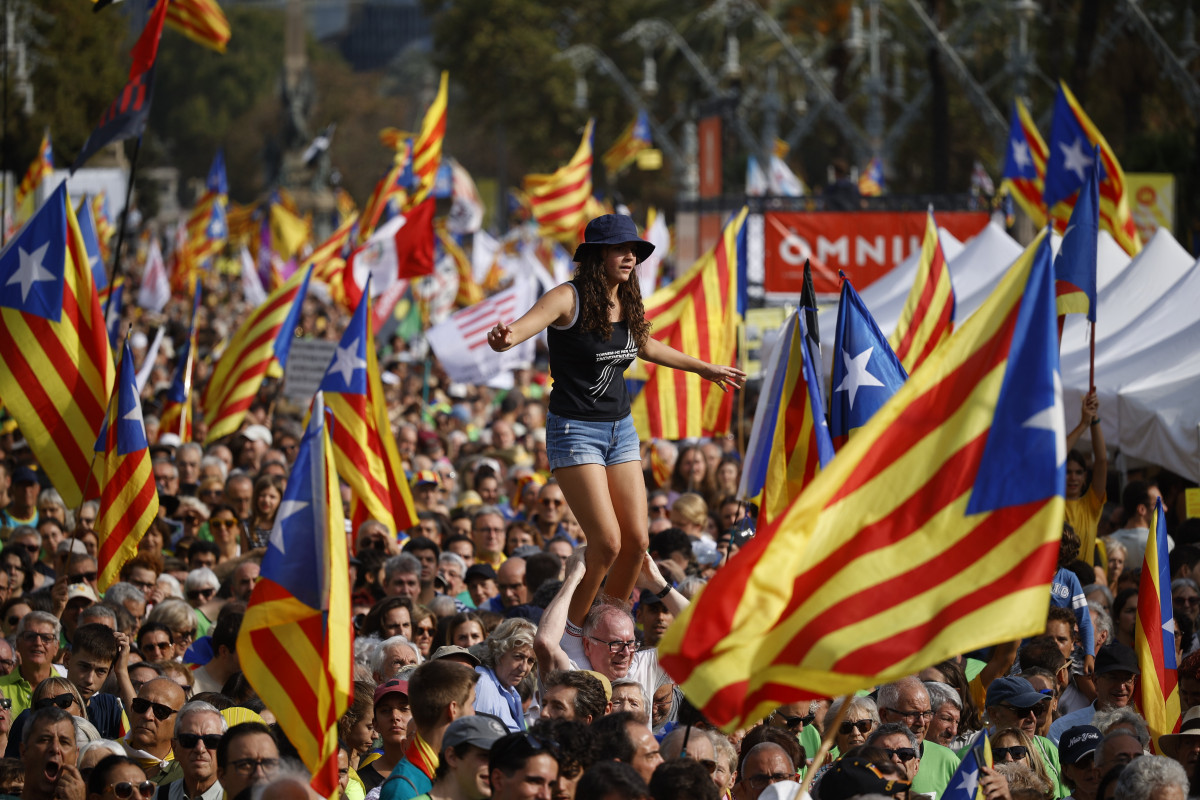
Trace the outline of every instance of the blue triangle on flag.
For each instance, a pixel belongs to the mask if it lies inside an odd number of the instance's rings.
[[[1061,376],[1059,369],[1055,295],[1049,234],[1043,238],[1034,257],[1027,284],[1021,300],[994,415],[967,509],[968,514],[983,513],[1005,507],[1021,505],[1064,494],[1066,446]]]
[[[66,182],[60,184],[51,196],[0,253],[0,307],[10,308],[55,322],[61,321],[64,298],[65,269],[67,254]]]
[[[367,336],[367,309],[370,292],[370,275],[358,306],[339,343],[333,358],[320,386],[320,390],[324,392],[361,395],[365,396],[367,392],[367,354],[366,350]]]
[[[115,390],[117,395],[111,400],[115,405],[105,419],[95,448],[97,452],[104,452],[109,449],[107,445],[110,427],[110,419],[115,418],[115,451],[122,456],[149,449],[145,431],[141,403],[136,384],[136,373],[133,364],[128,338],[123,346]]]

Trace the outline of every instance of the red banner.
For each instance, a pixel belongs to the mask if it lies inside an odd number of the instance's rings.
[[[765,275],[764,288],[767,293],[800,294],[803,283],[803,269],[806,258],[810,259],[815,291],[820,294],[837,294],[840,290],[838,271],[843,270],[859,292],[920,249],[925,223],[925,212],[860,212],[770,212],[765,215],[764,258]],[[936,223],[962,241],[972,238],[988,223],[989,215],[985,212],[935,212]]]

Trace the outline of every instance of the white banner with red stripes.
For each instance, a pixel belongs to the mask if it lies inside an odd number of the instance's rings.
[[[458,383],[485,384],[502,373],[532,363],[535,353],[534,339],[529,340],[503,353],[495,353],[487,343],[487,332],[498,323],[510,324],[531,308],[536,299],[536,288],[533,280],[521,277],[512,286],[478,303],[456,313],[427,331],[427,340],[451,380]]]

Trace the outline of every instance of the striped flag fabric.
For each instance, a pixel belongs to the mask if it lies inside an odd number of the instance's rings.
[[[644,109],[639,109],[638,114],[622,132],[614,144],[601,158],[607,172],[611,174],[619,173],[636,160],[638,152],[653,146],[652,134],[647,113]]]
[[[760,393],[745,457],[738,496],[756,501],[761,509],[762,521],[768,524],[780,516],[800,492],[832,458],[834,453],[819,387],[819,373],[813,363],[807,340],[807,325],[800,312],[793,312],[786,321],[765,372],[763,389]]]
[[[1168,550],[1168,534],[1162,500],[1158,498],[1150,526],[1139,586],[1135,635],[1135,648],[1141,674],[1138,683],[1138,706],[1150,730],[1152,742],[1157,742],[1160,736],[1179,732],[1182,712],[1178,684],[1174,620]]]
[[[897,679],[958,653],[1039,633],[1044,629],[1047,593],[1055,569],[1063,522],[1065,441],[1061,380],[1058,367],[1053,276],[1048,233],[1043,232],[1009,270],[982,308],[924,365],[814,479],[779,519],[764,527],[701,591],[659,642],[659,661],[706,717],[727,731],[752,724],[781,704],[849,693]]]
[[[448,72],[444,71],[440,75],[439,87],[433,102],[427,110],[420,131],[412,148],[411,163],[415,184],[413,191],[407,203],[408,208],[417,206],[428,197],[434,185],[437,173],[442,161],[443,140],[446,128],[448,93]]]
[[[77,208],[77,220],[92,276],[97,289],[101,305],[106,305],[110,292],[110,288],[92,207],[86,196],[79,204]]]
[[[588,203],[592,196],[592,180],[594,120],[588,120],[578,149],[568,163],[551,174],[528,174],[524,180],[524,189],[529,199],[531,211],[538,224],[538,235],[556,240],[570,246],[576,244],[588,219]]]
[[[285,367],[299,314],[305,297],[311,273],[310,269],[298,271],[280,287],[271,293],[263,304],[254,309],[238,329],[213,369],[202,403],[208,431],[206,445],[237,432],[260,387],[268,368],[274,363]]]
[[[536,288],[531,278],[518,277],[508,289],[498,292],[479,303],[457,312],[427,331],[427,339],[442,367],[453,382],[475,384],[487,383],[501,373],[532,362],[534,357],[534,343],[531,339],[502,353],[495,353],[487,343],[487,332],[498,323],[508,324],[532,307],[536,299]]]
[[[331,438],[339,476],[350,486],[354,501],[353,529],[369,519],[383,523],[394,535],[407,530],[418,522],[405,474],[390,426],[371,327],[368,323],[370,299],[365,294],[346,329],[320,385],[328,409],[332,412],[334,422]]]
[[[95,223],[96,232],[100,245],[101,260],[106,263],[111,255],[110,244],[112,239],[116,232],[115,228],[112,224],[109,213],[106,194],[102,190],[89,199]]]
[[[321,392],[316,393],[311,415],[290,475],[262,563],[260,578],[252,593],[236,644],[243,672],[253,688],[272,711],[312,776],[311,787],[322,797],[333,797],[338,789],[337,750],[337,723],[353,697],[353,656],[348,559],[341,498]]]
[[[223,249],[228,238],[227,206],[228,202],[228,186],[223,149],[218,149],[214,157],[206,179],[205,190],[197,202],[187,220],[187,255],[192,269],[197,268],[209,261]]]
[[[737,338],[739,282],[746,251],[745,231],[748,209],[744,208],[726,224],[716,245],[675,281],[644,300],[645,317],[652,325],[651,337],[710,364],[731,365],[735,363]],[[729,432],[733,395],[695,374],[637,361],[634,366],[644,370],[646,381],[632,403],[633,419],[642,440],[658,438],[671,440],[724,434]]]
[[[33,214],[36,191],[44,179],[52,174],[54,169],[54,161],[50,133],[46,130],[40,143],[36,157],[31,163],[15,191],[15,221],[19,224],[30,218]]]
[[[93,452],[113,383],[113,360],[105,322],[76,218],[63,182],[0,253],[0,369],[0,397],[28,443],[35,458],[69,507],[76,507],[84,500],[99,497],[99,486],[93,478]]]
[[[365,243],[378,226],[398,213],[407,202],[407,185],[404,181],[405,165],[408,161],[407,154],[396,158],[402,162],[394,164],[375,186],[363,209],[359,231],[359,243]]]
[[[193,304],[187,339],[177,357],[177,364],[160,414],[159,441],[167,433],[179,435],[181,443],[191,442],[193,425],[191,396],[193,369],[196,349],[196,319],[202,291],[201,281],[197,278],[194,283]]]
[[[955,295],[934,216],[931,209],[928,214],[920,258],[915,279],[896,327],[888,341],[907,373],[913,373],[953,331],[955,308]]]
[[[1027,108],[1019,98],[1014,98],[1004,170],[999,194],[1011,196],[1032,220],[1036,228],[1044,227],[1047,217],[1043,197],[1048,149]]]
[[[860,175],[858,182],[859,193],[863,196],[879,196],[884,193],[886,185],[884,170],[881,158],[877,156],[871,159]]]
[[[909,376],[850,281],[843,276],[834,346],[830,406],[830,430],[834,446],[840,450],[850,436],[867,424],[874,414],[894,395]]]
[[[223,54],[231,37],[230,24],[216,0],[169,0],[165,21],[192,41]]]
[[[1094,163],[1088,170],[1088,175],[1071,212],[1070,222],[1063,236],[1061,247],[1055,262],[1057,309],[1060,316],[1071,313],[1085,313],[1092,324],[1096,322],[1100,165],[1098,148],[1093,148]]]
[[[1142,245],[1136,225],[1132,217],[1124,172],[1107,141],[1085,112],[1065,83],[1060,82],[1055,104],[1049,147],[1043,199],[1057,231],[1063,233],[1067,228],[1075,194],[1085,183],[1088,170],[1094,161],[1093,147],[1099,147],[1102,171],[1099,192],[1099,213],[1101,227],[1109,231],[1120,246],[1132,256],[1140,252]]]
[[[138,544],[157,516],[159,501],[144,424],[131,351],[127,337],[124,343],[116,377],[116,391],[111,400],[95,449],[103,458],[99,508],[95,523],[97,538],[98,585],[102,593],[118,581],[121,568],[137,554]]]

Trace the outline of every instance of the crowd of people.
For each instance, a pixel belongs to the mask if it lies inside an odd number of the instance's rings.
[[[735,437],[613,446],[611,461],[562,461],[570,415],[558,424],[545,364],[517,370],[510,389],[458,385],[396,338],[380,354],[390,418],[419,522],[399,532],[374,519],[347,530],[355,639],[354,699],[337,726],[340,793],[345,800],[521,798],[590,799],[791,798],[806,777],[819,800],[856,797],[939,798],[982,731],[996,763],[978,776],[987,798],[1180,798],[1188,797],[1200,757],[1200,531],[1173,522],[1172,572],[1183,719],[1181,732],[1153,740],[1134,703],[1140,669],[1134,651],[1139,565],[1156,499],[1176,500],[1177,485],[1131,480],[1113,505],[1097,402],[1089,396],[1069,444],[1091,429],[1092,459],[1073,453],[1068,466],[1068,513],[1043,635],[955,658],[859,695],[783,704],[752,728],[729,734],[716,730],[658,665],[657,644],[690,599],[753,535],[756,507],[737,496],[741,465]],[[241,671],[236,641],[301,438],[304,410],[278,394],[278,382],[268,379],[237,435],[204,446],[204,420],[197,416],[191,443],[159,428],[157,416],[174,364],[170,338],[158,351],[143,400],[161,512],[114,585],[99,593],[95,502],[67,509],[16,432],[0,428],[0,748],[0,792],[36,800],[209,800],[304,796],[310,779],[287,736]],[[231,332],[241,308],[235,284],[214,280],[202,304],[197,394],[211,371],[208,354]],[[335,340],[349,315],[314,296],[306,298],[298,333]],[[604,473],[637,482],[604,498],[621,529],[608,525],[586,495]],[[170,305],[165,321],[138,317],[135,328],[163,323],[179,343],[190,302]],[[575,323],[571,299],[541,320],[567,328]],[[516,324],[492,344],[499,350],[533,329]],[[570,469],[589,463],[602,470],[585,478]],[[135,359],[145,358],[147,338],[135,336]],[[824,737],[832,741],[828,757],[814,763]],[[638,535],[625,534],[632,502]],[[736,373],[704,376],[738,386]],[[620,580],[602,584],[609,569],[623,570]]]

